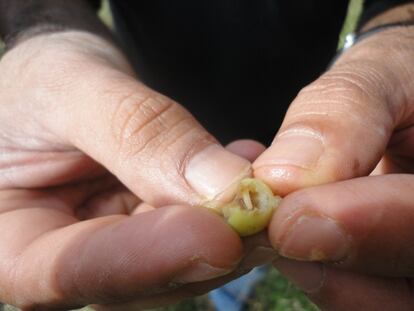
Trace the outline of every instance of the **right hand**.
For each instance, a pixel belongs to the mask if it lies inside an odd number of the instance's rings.
[[[0,301],[24,308],[38,308],[80,306],[93,303],[108,304],[143,297],[151,304],[162,304],[173,300],[176,285],[207,280],[226,274],[233,270],[241,259],[243,246],[240,239],[220,217],[202,208],[188,208],[182,205],[199,205],[208,200],[224,198],[223,194],[250,172],[250,162],[226,150],[180,105],[150,89],[136,80],[130,67],[120,52],[106,41],[85,32],[63,32],[41,35],[22,41],[4,55],[0,62],[0,252]],[[170,206],[128,216],[142,201],[156,207]]]
[[[300,287],[322,308],[328,310],[413,310],[414,302],[414,198],[413,194],[414,184],[414,86],[414,27],[403,27],[386,29],[367,37],[341,55],[330,69],[319,78],[301,91],[291,105],[273,144],[255,161],[255,176],[264,180],[285,196],[270,224],[269,239],[282,256],[289,258],[276,261],[275,266]]]

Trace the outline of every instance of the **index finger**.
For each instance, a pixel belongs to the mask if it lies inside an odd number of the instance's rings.
[[[242,254],[242,245],[238,236],[223,221],[220,217],[204,208],[190,208],[183,206],[166,207],[132,216],[108,216],[80,222],[71,215],[50,208],[32,207],[27,201],[27,208],[7,212],[0,215],[3,232],[7,233],[0,238],[0,259],[2,263],[0,270],[0,277],[3,285],[0,292],[0,299],[5,302],[22,308],[71,307],[81,306],[93,303],[105,303],[125,301],[139,294],[168,290],[171,286],[211,279],[228,273],[234,269]]]
[[[388,175],[364,177],[300,190],[288,195],[282,202],[274,216],[270,225],[269,236],[273,246],[280,251],[283,256],[306,261],[322,261],[339,268],[377,275],[388,276],[410,277],[414,276],[414,256],[413,247],[414,227],[414,214],[412,190],[414,183],[414,176],[405,174]]]

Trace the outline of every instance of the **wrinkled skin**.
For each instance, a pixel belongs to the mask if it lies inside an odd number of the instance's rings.
[[[36,37],[21,43],[0,61],[0,173],[0,218],[3,234],[0,240],[0,279],[6,284],[0,288],[0,299],[29,310],[97,303],[106,308],[125,310],[165,304],[208,290],[244,272],[248,268],[274,258],[274,251],[256,244],[266,245],[266,240],[243,243],[221,218],[205,209],[187,207],[215,199],[222,199],[237,181],[250,174],[250,162],[235,155],[239,154],[252,162],[264,149],[253,142],[239,142],[228,147],[233,153],[226,152],[181,106],[138,83],[124,58],[106,42],[83,33],[69,32]],[[330,310],[411,310],[413,305],[412,287],[413,267],[413,151],[412,140],[414,75],[413,68],[414,39],[411,27],[401,27],[379,33],[347,51],[332,68],[300,93],[292,105],[274,143],[253,163],[254,175],[286,197],[270,223],[269,238],[273,247],[288,259],[275,260],[274,264],[323,308]],[[215,164],[204,161],[213,156]]]
[[[38,36],[19,43],[6,53],[0,62],[0,214],[1,229],[0,248],[0,301],[29,310],[63,309],[97,303],[103,308],[127,310],[166,304],[207,291],[247,271],[258,264],[272,259],[276,251],[264,248],[271,256],[254,255],[257,244],[268,243],[260,236],[243,245],[239,237],[219,216],[204,208],[188,207],[212,199],[221,199],[220,195],[250,173],[250,163],[264,148],[252,141],[236,142],[226,151],[181,106],[138,82],[122,54],[108,42],[89,34],[80,32],[65,32]],[[198,178],[205,170],[211,171],[212,177],[202,181]]]
[[[274,265],[303,289],[318,305],[327,310],[412,310],[414,306],[412,288],[414,273],[414,198],[412,191],[414,184],[414,107],[413,103],[414,93],[414,27],[395,27],[365,39],[344,53],[330,70],[300,92],[292,104],[272,146],[261,155],[253,165],[255,176],[263,180],[286,196],[282,202],[270,225],[269,237],[273,246],[284,256],[290,258],[276,261]],[[321,260],[322,264],[302,262]]]

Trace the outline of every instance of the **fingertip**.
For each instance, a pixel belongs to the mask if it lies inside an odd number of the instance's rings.
[[[270,147],[264,152],[259,157],[253,164],[253,168],[256,176],[265,181],[281,194],[285,195],[294,190],[310,184],[318,183],[315,179],[314,173],[318,167],[321,159],[324,155],[325,151],[324,143],[322,135],[313,130],[302,128],[289,128],[278,134]]]
[[[351,252],[353,239],[343,226],[331,213],[334,208],[330,203],[330,212],[324,213],[323,205],[318,201],[317,188],[310,188],[287,195],[272,218],[268,232],[270,241],[273,247],[277,249],[282,256],[293,259],[309,261],[336,262],[344,260]]]
[[[187,163],[184,174],[185,179],[190,186],[199,196],[200,200],[199,204],[205,202],[217,200],[226,201],[228,194],[233,195],[235,189],[239,181],[244,178],[251,175],[251,163],[247,160],[227,150],[222,146],[215,144],[211,144],[192,156]]]
[[[411,275],[412,266],[410,263],[413,256],[410,249],[413,214],[412,209],[412,190],[413,178],[409,175],[391,175],[366,177],[300,190],[286,196],[273,216],[269,228],[268,234],[272,245],[282,256],[305,261],[320,261],[333,264],[338,268],[389,276],[404,276]]]
[[[253,162],[253,173],[255,177],[265,182],[272,190],[276,194],[283,197],[296,190],[304,188],[310,186],[312,183],[312,179],[309,175],[309,172],[303,170],[303,169],[291,166],[281,165],[267,165],[259,163]]]
[[[293,221],[302,213],[304,208],[303,201],[303,196],[292,193],[284,198],[273,215],[268,228],[268,238],[270,243],[274,249],[280,251],[281,242],[282,240],[288,232],[288,228],[292,226]]]
[[[249,139],[241,139],[232,142],[227,145],[226,149],[252,162],[263,152],[266,148],[263,144],[257,141]]]

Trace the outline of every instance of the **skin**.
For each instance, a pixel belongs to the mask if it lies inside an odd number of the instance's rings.
[[[2,230],[0,257],[2,264],[0,268],[0,301],[28,310],[66,309],[93,303],[117,308],[117,304],[156,306],[204,292],[230,279],[218,279],[211,284],[202,282],[232,273],[233,278],[244,273],[258,263],[271,260],[271,256],[257,263],[252,256],[258,243],[243,244],[239,237],[219,216],[205,208],[188,208],[213,198],[220,201],[222,194],[250,172],[250,161],[232,153],[244,148],[244,142],[232,144],[227,152],[178,104],[139,83],[122,54],[109,42],[84,32],[64,32],[40,35],[23,40],[5,54],[0,63],[0,100],[3,104],[0,108],[0,219]],[[216,166],[207,166],[207,170],[220,170],[220,176],[198,182],[191,177],[204,173],[206,161],[196,160],[204,150]],[[242,155],[253,160],[263,147],[253,142],[245,142],[251,151]],[[201,282],[190,288],[184,285]]]
[[[239,180],[249,174],[250,162],[226,151],[178,104],[139,83],[124,57],[110,42],[80,30],[20,38],[0,61],[0,210],[2,229],[0,256],[0,300],[30,310],[64,309],[91,303],[99,304],[101,309],[126,310],[161,305],[207,291],[275,257],[262,235],[242,242],[220,217],[205,209],[188,207],[213,199],[225,200],[226,194]],[[412,156],[411,135],[413,86],[413,28],[396,28],[373,36],[346,52],[327,73],[302,91],[292,105],[274,143],[254,163],[254,176],[266,181],[277,193],[287,195],[271,222],[269,236],[272,246],[287,258],[322,262],[317,264],[284,259],[275,261],[275,266],[306,291],[319,306],[331,310],[412,309],[411,281],[412,273]],[[247,145],[233,144],[227,148],[252,161],[263,151],[255,142],[243,142]],[[295,243],[293,227],[298,219],[303,224]],[[212,155],[215,163],[226,162],[213,168],[204,160]],[[345,243],[335,243],[334,237],[340,237],[343,232],[346,238]],[[325,219],[321,226],[311,225],[314,220]],[[367,177],[377,165],[376,177]],[[201,178],[206,172],[213,172],[205,179]]]
[[[272,244],[286,259],[276,260],[274,265],[300,287],[324,310],[412,310],[414,305],[413,284],[414,258],[413,243],[414,203],[412,191],[414,185],[413,160],[414,88],[412,82],[414,78],[414,27],[398,27],[372,35],[345,52],[332,67],[317,80],[302,90],[292,104],[272,145],[254,163],[254,174],[286,196],[271,221],[269,232],[269,238]]]

